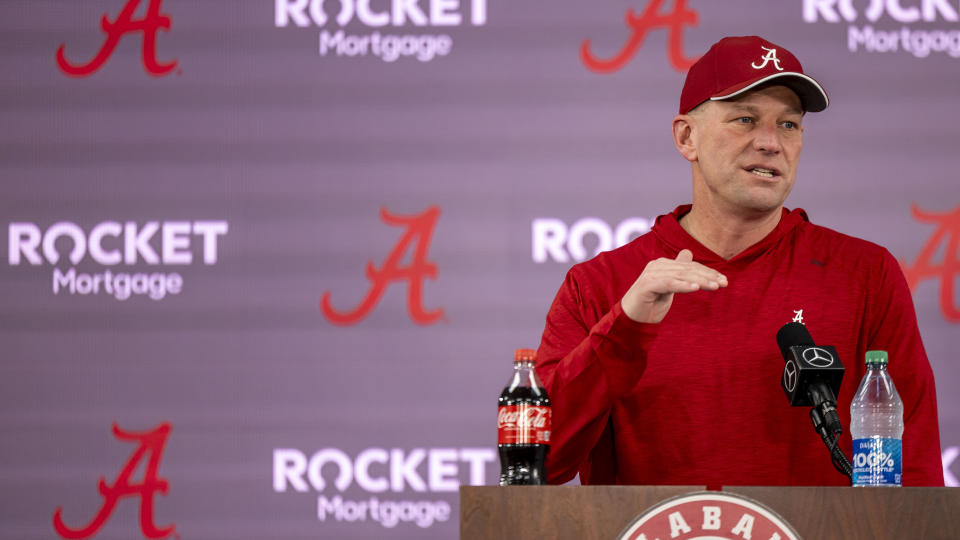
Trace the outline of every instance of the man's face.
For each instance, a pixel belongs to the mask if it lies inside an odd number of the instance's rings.
[[[694,176],[694,204],[710,205],[710,210],[724,214],[748,217],[765,214],[780,208],[794,185],[802,143],[802,107],[798,96],[789,88],[782,86],[767,86],[747,93],[734,100],[707,102],[691,113],[693,128],[692,139],[695,149]]]

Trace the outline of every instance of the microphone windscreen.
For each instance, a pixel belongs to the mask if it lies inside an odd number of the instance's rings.
[[[777,332],[776,339],[782,355],[785,360],[789,357],[789,347],[794,346],[811,346],[815,345],[811,335],[803,324],[796,322],[790,322],[785,325]]]

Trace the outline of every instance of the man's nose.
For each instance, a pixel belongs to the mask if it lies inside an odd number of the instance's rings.
[[[755,136],[754,141],[754,148],[760,152],[771,153],[779,153],[782,148],[778,126],[774,123],[761,123],[754,131]]]

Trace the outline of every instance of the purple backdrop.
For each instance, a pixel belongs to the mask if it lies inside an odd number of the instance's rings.
[[[944,466],[948,484],[958,485],[960,442],[960,371],[948,339],[957,335],[960,207],[955,161],[960,128],[954,103],[960,93],[960,3],[927,1],[616,0],[543,3],[517,0],[242,0],[9,0],[0,4],[2,222],[0,333],[0,538],[56,538],[72,531],[98,538],[448,538],[457,534],[457,485],[495,483],[495,399],[509,374],[513,348],[537,346],[547,308],[569,265],[642,233],[654,217],[690,200],[689,168],[672,146],[668,129],[678,101],[684,63],[724,35],[760,34],[791,49],[830,92],[831,108],[808,118],[800,178],[787,206],[805,208],[814,222],[882,244],[901,260],[911,279],[921,330],[938,383]],[[624,14],[657,6],[676,23],[626,26]]]

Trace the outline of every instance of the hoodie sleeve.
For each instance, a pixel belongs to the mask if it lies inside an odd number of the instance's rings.
[[[866,318],[871,321],[868,338],[868,350],[887,350],[889,358],[889,372],[904,404],[904,429],[902,443],[903,465],[903,486],[944,486],[935,383],[931,367],[921,340],[911,294],[899,265],[887,250],[883,250],[883,261],[877,277],[879,284],[875,286],[868,302]]]
[[[656,337],[656,325],[634,322],[623,312],[618,299],[606,313],[599,316],[584,303],[583,297],[594,298],[591,289],[600,288],[602,284],[592,282],[589,276],[574,267],[568,273],[549,311],[536,362],[536,370],[546,386],[553,407],[552,442],[547,461],[547,478],[550,483],[563,483],[570,480],[580,471],[582,483],[612,483],[614,471],[613,450],[607,429],[610,412],[617,400],[632,389],[639,380],[646,365],[646,351]]]

